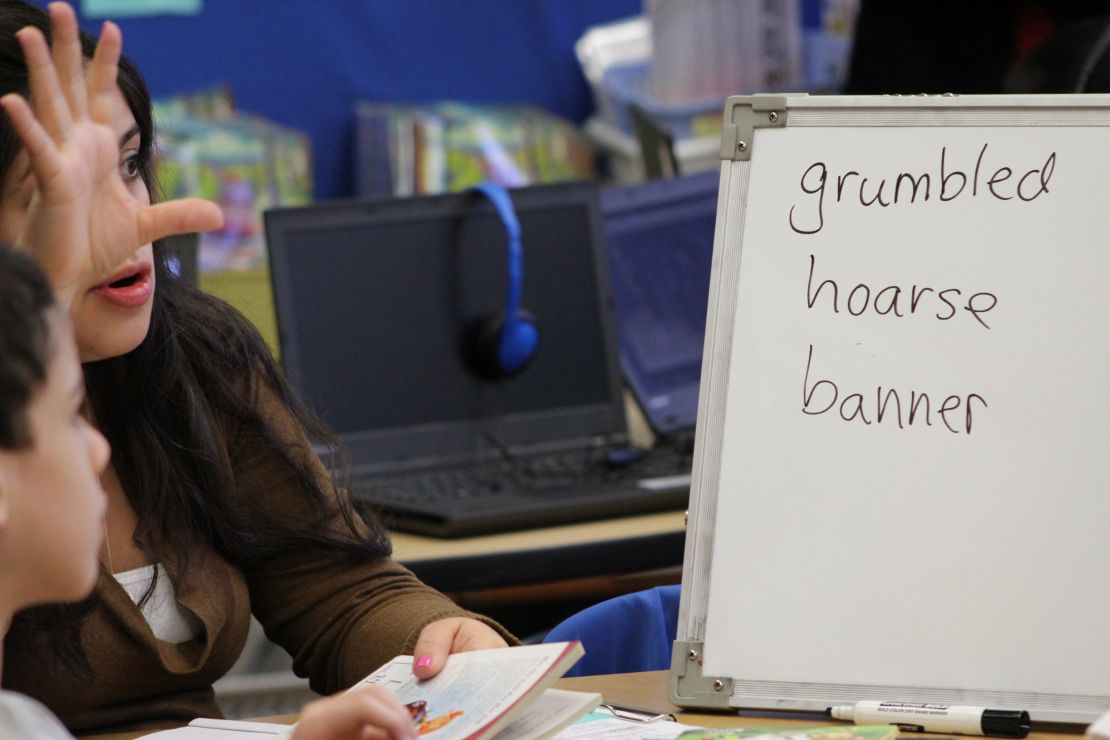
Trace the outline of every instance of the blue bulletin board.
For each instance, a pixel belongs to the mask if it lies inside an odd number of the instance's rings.
[[[641,13],[643,0],[473,0],[446,2],[435,0],[321,0],[317,3],[288,0],[212,0],[203,4],[198,14],[118,18],[125,37],[125,51],[140,65],[154,96],[166,96],[226,83],[232,90],[239,108],[307,132],[313,143],[316,197],[323,200],[353,194],[353,106],[358,99],[418,102],[453,99],[481,103],[531,103],[578,123],[593,109],[590,93],[572,48],[587,27]],[[83,27],[94,32],[100,19],[82,16]]]

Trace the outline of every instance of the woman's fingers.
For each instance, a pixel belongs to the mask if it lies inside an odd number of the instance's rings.
[[[449,654],[485,649],[507,647],[507,643],[497,632],[487,625],[475,619],[469,618],[446,618],[430,623],[423,628],[419,636],[413,652],[414,657],[413,672],[418,678],[425,679],[436,676],[442,669]]]
[[[57,74],[61,91],[65,98],[72,118],[79,120],[87,116],[87,106],[83,64],[83,57],[76,17],[72,8],[68,3],[54,2],[49,5],[49,15],[51,20],[53,39],[51,47],[53,63]]]
[[[0,97],[0,106],[8,116],[17,134],[28,152],[32,170],[39,183],[49,182],[60,173],[63,167],[60,155],[53,141],[34,115],[26,100],[14,93]]]
[[[61,91],[57,74],[44,36],[37,28],[25,27],[16,33],[28,67],[31,104],[36,116],[47,133],[56,140],[63,140],[68,137],[72,129],[72,119],[64,96]]]
[[[122,34],[118,26],[110,21],[105,21],[93,57],[89,64],[85,79],[91,117],[98,122],[110,123],[114,97],[118,92],[117,87],[118,65],[122,50]]]
[[[212,231],[220,228],[223,224],[223,215],[218,205],[210,201],[197,198],[184,198],[142,208],[139,213],[137,222],[139,244],[145,244],[170,236],[187,233]]]

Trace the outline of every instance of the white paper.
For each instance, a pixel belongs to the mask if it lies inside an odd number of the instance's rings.
[[[293,731],[293,726],[280,724],[216,719],[210,718],[198,718],[185,727],[161,731],[141,736],[138,740],[268,740],[272,738],[285,738]]]
[[[684,732],[705,729],[700,727],[683,724],[665,719],[648,722],[639,722],[616,718],[606,710],[600,708],[585,715],[572,725],[554,736],[554,740],[590,740],[594,739],[605,740],[672,740]]]

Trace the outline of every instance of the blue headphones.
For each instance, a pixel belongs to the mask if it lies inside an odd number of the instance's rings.
[[[472,190],[485,196],[494,206],[504,226],[508,242],[508,283],[505,307],[503,312],[481,323],[475,330],[472,351],[477,371],[487,379],[503,379],[520,373],[527,367],[537,352],[540,336],[533,317],[521,307],[523,272],[523,259],[521,243],[521,230],[508,191],[497,183],[483,182],[474,186]]]

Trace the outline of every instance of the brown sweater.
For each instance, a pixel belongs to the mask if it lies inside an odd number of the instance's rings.
[[[514,639],[497,623],[462,610],[392,560],[361,561],[339,551],[289,552],[256,572],[244,573],[210,550],[191,553],[185,583],[174,583],[178,602],[197,616],[205,627],[199,639],[177,645],[156,640],[138,607],[112,575],[102,571],[95,590],[99,600],[82,625],[82,645],[96,677],[90,681],[45,665],[41,652],[15,632],[7,640],[3,671],[5,687],[35,697],[58,715],[73,732],[109,732],[180,725],[198,716],[219,717],[211,685],[235,663],[244,646],[252,612],[271,639],[291,653],[297,675],[308,676],[314,691],[329,694],[349,686],[394,656],[411,651],[422,627],[435,620],[459,615],[477,618],[498,630],[510,643]],[[290,475],[267,456],[252,450],[234,454],[237,480],[259,501],[296,511],[296,496]],[[289,441],[311,450],[285,410],[265,395],[259,405]]]

